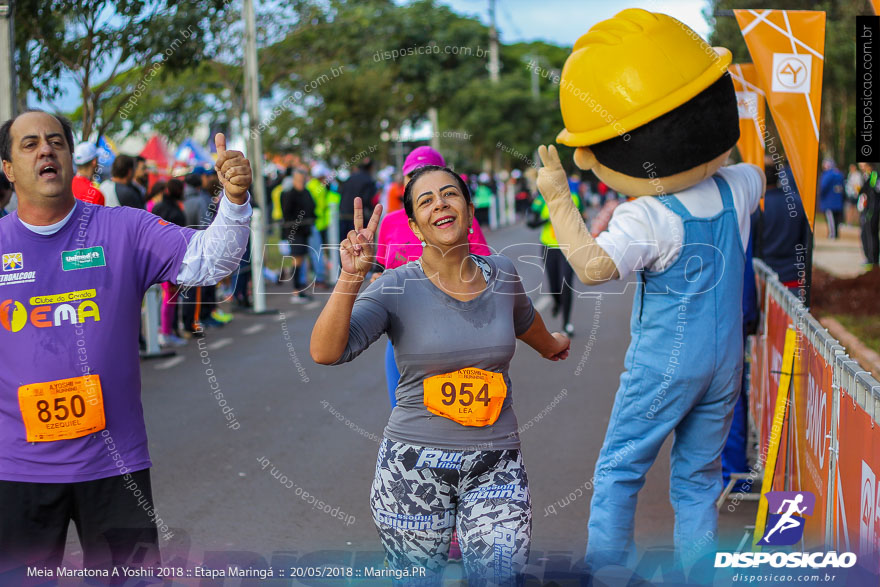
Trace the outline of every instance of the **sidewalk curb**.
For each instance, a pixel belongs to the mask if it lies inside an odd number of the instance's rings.
[[[818,319],[821,325],[827,328],[832,337],[836,338],[847,350],[851,357],[858,361],[863,368],[875,375],[880,375],[880,354],[870,349],[860,340],[854,335],[847,330],[836,320],[830,317],[825,317]]]

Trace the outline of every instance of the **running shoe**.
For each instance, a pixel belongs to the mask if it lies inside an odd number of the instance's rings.
[[[196,330],[194,329],[185,329],[182,334],[185,339],[200,338],[204,338],[205,334],[203,329]]]
[[[179,347],[186,346],[187,341],[182,338],[172,334],[163,334],[159,333],[158,336],[158,340],[160,347]]]
[[[309,299],[301,294],[295,294],[290,297],[290,303],[295,304],[304,304],[309,302]]]
[[[565,333],[571,338],[574,334],[574,329],[573,324],[569,322],[565,324],[564,329]]]
[[[225,312],[219,309],[215,309],[210,316],[218,322],[225,324],[233,320],[234,316],[230,313]]]
[[[210,316],[200,322],[204,328],[221,328],[225,326],[224,323],[217,320]]]

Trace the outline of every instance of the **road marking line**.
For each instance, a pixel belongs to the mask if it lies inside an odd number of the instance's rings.
[[[233,339],[228,337],[222,338],[206,346],[210,350],[216,350],[224,347],[229,345],[233,343]]]
[[[261,323],[257,323],[243,330],[243,334],[250,335],[255,334],[259,332],[265,328],[265,325]]]
[[[160,363],[155,364],[155,369],[160,370],[166,370],[171,368],[185,361],[185,356],[176,356]]]

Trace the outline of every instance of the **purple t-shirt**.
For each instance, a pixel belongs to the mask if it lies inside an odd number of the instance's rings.
[[[138,343],[142,297],[151,284],[176,280],[188,243],[195,231],[170,224],[145,211],[126,207],[106,208],[77,201],[71,218],[56,234],[40,235],[23,226],[16,212],[0,219],[0,249],[2,264],[0,283],[0,480],[55,483],[95,480],[151,467],[141,400]],[[106,428],[79,438],[28,442],[19,397],[20,386],[85,376],[97,375],[101,384]],[[62,402],[63,408],[50,404],[39,418],[70,417],[64,411],[83,407]]]

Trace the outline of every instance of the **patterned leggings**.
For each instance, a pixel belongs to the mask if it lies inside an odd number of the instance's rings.
[[[384,439],[380,447],[371,495],[371,509],[391,570],[400,575],[394,585],[439,585],[447,558],[453,528],[457,527],[465,570],[471,586],[494,585],[516,585],[529,556],[531,528],[531,507],[526,473],[519,450],[447,450],[426,448]]]

